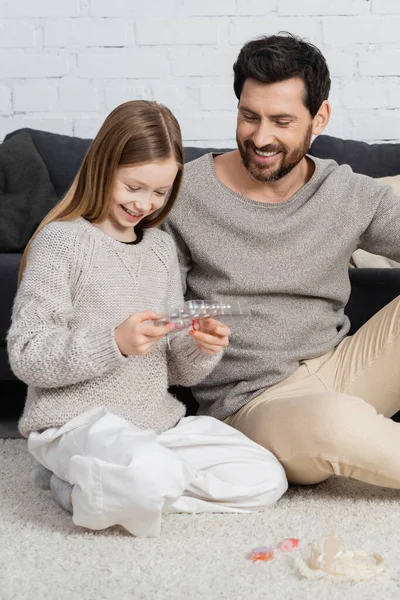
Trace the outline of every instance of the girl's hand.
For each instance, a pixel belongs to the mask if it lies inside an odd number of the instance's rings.
[[[208,354],[214,354],[223,351],[226,346],[228,346],[229,342],[230,328],[212,318],[197,320],[198,328],[190,331],[189,333],[196,341],[201,349]]]
[[[130,316],[115,329],[114,333],[116,342],[121,353],[126,356],[143,356],[163,337],[174,329],[174,325],[170,323],[159,327],[150,321],[160,320],[161,316],[149,310],[139,313],[134,313]]]

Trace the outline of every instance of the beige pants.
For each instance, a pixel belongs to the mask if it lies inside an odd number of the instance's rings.
[[[290,483],[309,484],[320,482],[335,474],[390,488],[400,488],[400,424],[390,419],[400,408],[400,296],[373,317],[355,334],[346,338],[335,348],[326,355],[313,359],[302,361],[299,367],[289,378],[270,388],[225,421],[274,453],[283,465]]]

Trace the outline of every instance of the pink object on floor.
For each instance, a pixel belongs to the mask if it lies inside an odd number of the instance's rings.
[[[299,546],[299,539],[295,538],[287,538],[281,542],[278,546],[279,550],[282,552],[287,552],[291,551]]]

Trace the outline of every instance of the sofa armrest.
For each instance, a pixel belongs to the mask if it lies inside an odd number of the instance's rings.
[[[13,303],[17,288],[18,271],[22,255],[18,253],[10,253],[6,254],[0,253],[0,295],[1,299],[0,306],[0,347],[5,345],[5,339],[9,328],[11,324],[11,316]]]
[[[351,328],[349,334],[353,334],[376,313],[395,298],[400,295],[400,269],[372,269],[366,268],[358,269],[354,268],[349,270],[351,285],[351,294],[345,312],[350,319],[351,323]]]

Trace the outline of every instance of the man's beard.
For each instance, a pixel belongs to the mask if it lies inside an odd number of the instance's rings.
[[[289,154],[287,150],[283,146],[269,145],[256,149],[263,152],[282,152],[282,157],[279,166],[273,170],[268,166],[263,166],[252,161],[251,154],[255,147],[251,140],[245,140],[242,145],[237,137],[237,144],[244,166],[252,178],[257,181],[264,183],[276,181],[287,175],[295,167],[296,167],[308,152],[312,136],[312,125],[310,125],[304,138],[300,145]]]

